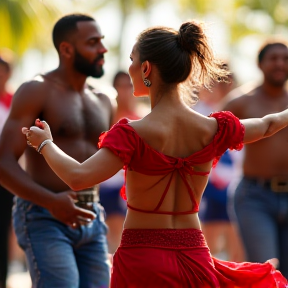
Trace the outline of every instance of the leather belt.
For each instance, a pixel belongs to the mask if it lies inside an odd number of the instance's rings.
[[[77,200],[75,204],[79,207],[89,210],[93,211],[93,204],[99,202],[99,185],[96,185],[96,186],[78,191],[76,192],[77,196]]]
[[[259,178],[249,177],[245,176],[245,178],[254,183],[259,185],[263,187],[269,188],[272,191],[278,193],[288,193],[288,176],[275,176],[269,179],[263,178]]]

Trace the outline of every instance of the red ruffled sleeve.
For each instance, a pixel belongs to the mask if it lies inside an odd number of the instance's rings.
[[[135,137],[135,134],[129,125],[127,125],[129,121],[125,117],[116,123],[108,132],[104,132],[100,135],[98,145],[99,149],[102,148],[107,148],[109,149],[122,160],[124,164],[123,167],[125,171],[125,177],[124,184],[121,189],[120,192],[121,197],[125,200],[127,200],[126,193],[126,172],[129,165],[134,154],[135,149],[137,146],[137,141]]]
[[[236,116],[232,113],[228,111],[223,111],[221,112],[216,112],[211,114],[210,117],[215,117],[218,123],[218,129],[217,134],[214,140],[214,144],[215,158],[213,162],[213,166],[215,166],[222,155],[227,149],[236,150],[241,150],[243,147],[243,142],[245,130],[244,126]]]
[[[109,131],[105,132],[100,135],[98,145],[99,149],[102,148],[108,148],[124,162],[124,168],[128,167],[135,150],[136,144],[136,140],[134,135],[129,128],[127,119],[122,119],[114,125],[112,127]]]

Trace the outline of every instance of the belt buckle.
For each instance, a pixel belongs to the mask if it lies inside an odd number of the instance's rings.
[[[271,178],[271,186],[270,186],[272,191],[277,193],[281,193],[288,192],[288,177],[286,176],[276,176]]]
[[[99,197],[98,190],[99,189],[98,184],[97,186],[79,191],[76,192],[77,198],[76,205],[82,208],[93,211],[93,205],[94,203],[99,201]]]

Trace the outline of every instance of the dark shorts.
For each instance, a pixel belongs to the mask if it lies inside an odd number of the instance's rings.
[[[6,287],[4,283],[6,283],[6,279],[8,270],[8,254],[9,238],[11,222],[13,199],[14,195],[7,191],[4,187],[0,186],[0,211],[1,215],[0,220],[0,272],[0,287]]]
[[[120,190],[122,186],[118,187],[112,186],[114,187],[102,186],[100,184],[100,194],[99,192],[100,198],[100,202],[103,207],[104,207],[106,215],[107,218],[111,215],[121,215],[125,216],[127,210],[126,201],[121,198],[120,194]]]
[[[227,189],[222,190],[218,190],[210,183],[209,182],[203,195],[203,197],[200,206],[199,216],[201,221],[203,222],[207,222],[220,221],[230,222],[227,209]]]

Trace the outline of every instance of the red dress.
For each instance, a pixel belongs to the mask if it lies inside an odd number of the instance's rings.
[[[281,288],[288,287],[288,282],[269,262],[263,263],[237,263],[219,260],[212,257],[201,230],[195,229],[124,229],[120,245],[113,258],[113,262],[111,282],[111,288],[179,288],[221,288]],[[159,202],[153,210],[144,210],[139,207],[133,207],[127,203],[128,208],[144,213],[152,213],[174,215],[196,213],[199,209],[199,204],[195,199],[193,191],[186,178],[190,175],[198,175],[205,178],[210,172],[198,172],[193,170],[193,166],[212,161],[214,166],[226,149],[235,149],[240,150],[243,146],[244,128],[239,119],[229,112],[217,112],[209,116],[217,119],[218,129],[212,142],[201,150],[185,158],[171,157],[157,151],[147,144],[136,132],[127,119],[122,119],[109,130],[100,136],[99,148],[108,148],[123,160],[125,170],[130,169],[146,175],[167,175],[168,179],[166,187]],[[162,210],[161,206],[164,200],[174,173],[179,173],[186,187],[191,199],[191,210],[172,212]],[[125,186],[121,191],[122,197],[126,199]]]

